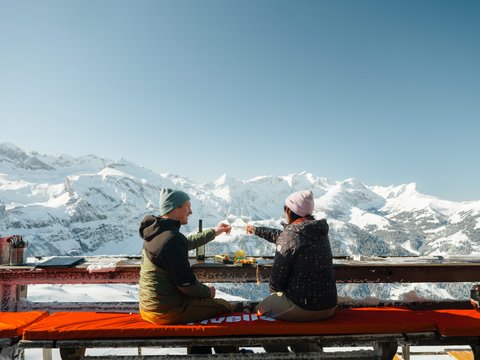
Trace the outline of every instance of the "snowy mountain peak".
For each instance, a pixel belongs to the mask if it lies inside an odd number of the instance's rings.
[[[398,198],[400,196],[419,195],[416,189],[417,187],[416,183],[412,182],[414,183],[405,184],[398,186],[391,186],[387,187],[375,186],[370,187],[374,192],[386,199],[394,198]]]
[[[9,142],[2,142],[4,143],[0,143],[0,155],[12,153],[24,153],[26,152],[14,144]]]
[[[295,187],[301,184],[303,185],[310,186],[314,183],[315,179],[314,179],[313,175],[305,171],[300,172],[281,177],[289,184],[290,187]]]
[[[351,208],[357,208],[370,211],[370,209],[381,209],[385,204],[385,199],[374,192],[367,187],[357,179],[353,178],[350,178],[329,187],[325,195],[323,196],[317,201],[323,208],[328,210],[327,213],[334,216],[345,220],[348,219]]]
[[[355,178],[349,178],[340,182],[339,183],[339,187],[343,190],[359,190],[363,191],[367,189],[366,188],[365,185]]]
[[[53,170],[53,167],[43,162],[36,157],[27,153],[23,150],[13,144],[9,143],[2,143],[0,146],[0,163],[27,170]]]
[[[227,185],[228,179],[226,174],[221,175],[218,179],[214,181],[214,186],[217,187],[222,187]]]

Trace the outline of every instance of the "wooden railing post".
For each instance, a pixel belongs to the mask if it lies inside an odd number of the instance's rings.
[[[394,357],[397,351],[398,347],[398,345],[396,341],[389,341],[387,342],[376,342],[374,346],[374,350],[378,355],[378,359],[383,360],[392,360]]]
[[[0,284],[0,289],[1,311],[4,312],[10,312],[17,311],[17,303],[18,285],[14,285]]]

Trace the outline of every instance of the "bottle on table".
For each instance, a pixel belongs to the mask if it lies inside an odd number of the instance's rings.
[[[204,261],[205,259],[205,245],[201,245],[196,248],[196,260]],[[202,219],[199,219],[199,232],[201,232],[203,231],[202,226]]]

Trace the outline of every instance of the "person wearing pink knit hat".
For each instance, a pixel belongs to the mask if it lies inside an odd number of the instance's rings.
[[[313,195],[312,191],[308,190],[304,190],[302,191],[298,191],[293,193],[286,198],[285,205],[292,211],[299,216],[304,217],[308,215],[312,215],[314,208],[314,202]]]
[[[337,305],[337,295],[336,284],[333,271],[333,260],[328,233],[329,227],[325,219],[317,220],[313,217],[314,207],[314,197],[311,190],[301,190],[293,193],[286,198],[284,208],[287,223],[282,230],[251,225],[247,225],[246,232],[260,237],[276,245],[276,251],[269,281],[270,289],[272,293],[258,304],[256,308],[258,315],[263,315],[282,320],[303,322],[323,320],[333,316]],[[296,352],[318,351],[318,347],[314,344],[298,344],[290,347]],[[267,352],[288,352],[287,345],[264,346]]]

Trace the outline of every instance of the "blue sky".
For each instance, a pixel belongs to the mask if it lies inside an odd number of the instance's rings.
[[[393,1],[352,0],[332,1],[231,0],[45,1],[0,0],[0,142],[9,141],[25,149],[51,154],[64,153],[74,155],[97,154],[116,160],[122,157],[161,173],[172,172],[199,182],[213,180],[225,173],[242,180],[262,175],[285,175],[305,170],[335,181],[354,177],[368,185],[397,185],[416,181],[419,191],[451,200],[480,200],[479,136],[480,124],[480,1],[419,0]]]

